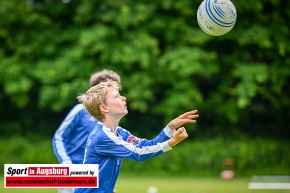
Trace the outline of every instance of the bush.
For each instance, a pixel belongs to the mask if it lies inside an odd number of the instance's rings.
[[[46,139],[42,140],[42,138],[32,140],[25,138],[17,136],[15,136],[8,139],[1,139],[0,142],[0,153],[4,156],[0,156],[0,162],[2,165],[5,164],[53,164],[57,163],[57,161],[53,153],[53,151],[50,139]]]
[[[233,140],[221,138],[217,138],[215,139],[207,139],[183,142],[176,147],[174,147],[174,150],[161,156],[140,164],[133,161],[124,160],[122,169],[124,173],[131,174],[135,172],[142,173],[147,173],[179,175],[199,175],[214,176],[219,175],[223,168],[223,161],[227,158],[233,158],[235,161],[234,169],[237,175],[243,176],[254,175],[290,175],[290,166],[289,143],[283,141],[279,141],[263,139],[259,139],[253,140],[247,139]]]
[[[139,162],[128,160],[123,161],[122,173],[126,175],[145,175],[149,174],[160,175],[180,175],[203,176],[215,176],[219,175],[223,168],[223,161],[227,158],[233,158],[235,161],[235,170],[237,176],[259,175],[290,175],[290,165],[289,143],[285,141],[280,141],[265,139],[241,139],[237,140],[220,138],[214,139],[202,139],[191,141],[187,141],[180,144],[171,151],[153,159],[143,162]],[[0,157],[0,164],[55,164],[57,161],[52,151],[51,139],[38,139],[34,137],[33,140],[17,136],[6,139],[0,139],[0,151],[1,155],[6,155]]]

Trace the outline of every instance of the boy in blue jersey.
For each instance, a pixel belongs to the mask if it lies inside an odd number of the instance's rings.
[[[59,127],[55,133],[52,142],[54,152],[60,164],[82,164],[84,155],[84,151],[87,139],[90,133],[96,125],[98,121],[88,113],[82,104],[76,104],[73,108],[68,114]],[[119,83],[121,87],[121,80],[119,75],[113,71],[105,69],[101,71],[94,74],[90,77],[89,83],[90,87],[94,86],[104,81],[113,80]],[[59,188],[58,191],[60,193],[71,193],[75,192],[73,188]]]
[[[117,82],[111,81],[107,81],[90,88],[86,93],[78,96],[78,100],[83,104],[89,113],[99,121],[97,125],[89,135],[85,149],[84,164],[99,164],[99,188],[76,188],[74,193],[111,193],[113,190],[117,180],[121,167],[123,158],[138,161],[144,161],[162,154],[172,149],[171,148],[188,137],[188,135],[184,127],[178,128],[185,123],[195,123],[198,115],[196,110],[185,113],[173,120],[162,130],[158,136],[151,140],[142,139],[134,136],[128,131],[118,126],[120,119],[128,113],[126,101],[126,98],[119,94],[119,86]]]

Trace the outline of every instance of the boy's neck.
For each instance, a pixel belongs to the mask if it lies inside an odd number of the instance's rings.
[[[116,133],[117,131],[117,127],[119,123],[119,121],[111,121],[113,120],[108,121],[107,119],[103,121],[103,123],[107,128],[111,129],[112,132]]]

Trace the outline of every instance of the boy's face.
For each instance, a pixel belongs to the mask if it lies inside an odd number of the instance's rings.
[[[114,115],[120,116],[122,117],[128,113],[127,107],[126,104],[126,97],[121,96],[118,91],[112,88],[111,88],[108,93],[106,103],[106,105],[109,111],[109,114]]]

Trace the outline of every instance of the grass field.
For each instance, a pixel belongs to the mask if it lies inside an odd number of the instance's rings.
[[[250,190],[246,187],[249,181],[248,179],[235,179],[231,181],[224,181],[218,178],[214,178],[180,177],[152,177],[154,178],[146,177],[123,177],[121,176],[118,181],[116,187],[119,193],[147,193],[147,191],[150,186],[154,186],[158,188],[158,193],[290,193],[290,190]],[[18,189],[4,189],[3,178],[1,178],[2,185],[0,188],[0,193],[57,193],[57,189]]]

